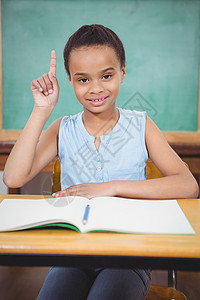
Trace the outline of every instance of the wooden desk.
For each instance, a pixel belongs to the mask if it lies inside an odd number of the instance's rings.
[[[200,271],[200,199],[182,199],[178,201],[185,214],[196,232],[196,236],[178,235],[151,235],[131,234],[109,233],[88,233],[84,234],[64,229],[44,229],[20,231],[16,232],[0,233],[0,265],[43,266],[59,265],[97,267],[136,267],[140,268],[190,270]],[[42,196],[0,195],[0,202],[4,198],[10,197],[15,198],[27,198],[32,197],[39,198]]]

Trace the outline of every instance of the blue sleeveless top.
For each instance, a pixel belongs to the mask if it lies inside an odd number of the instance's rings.
[[[61,186],[62,190],[68,188],[69,186],[83,183],[96,182],[104,182],[116,180],[142,180],[146,179],[146,163],[148,155],[145,143],[145,135],[146,113],[122,109],[123,108],[118,108],[119,112],[119,120],[113,129],[106,135],[101,136],[101,142],[98,152],[94,143],[95,137],[90,135],[87,131],[83,123],[82,118],[83,112],[77,114],[73,116],[67,116],[62,118],[60,125],[59,134],[58,153],[61,166]]]

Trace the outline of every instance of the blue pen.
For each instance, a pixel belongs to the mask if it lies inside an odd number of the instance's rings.
[[[85,210],[82,222],[83,222],[84,226],[87,222],[88,216],[89,215],[90,205],[88,204],[85,209]]]

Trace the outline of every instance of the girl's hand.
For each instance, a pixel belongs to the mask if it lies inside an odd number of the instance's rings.
[[[31,86],[31,88],[36,107],[53,108],[54,108],[57,103],[59,94],[59,88],[56,76],[56,52],[52,51],[51,55],[50,70],[49,72],[45,74],[41,77],[37,79],[32,81]]]
[[[106,182],[104,183],[85,183],[77,185],[70,186],[70,187],[64,190],[57,192],[52,195],[54,197],[77,196],[79,196],[84,197],[90,199],[99,196],[115,196],[113,192],[114,189],[113,186],[112,182]]]

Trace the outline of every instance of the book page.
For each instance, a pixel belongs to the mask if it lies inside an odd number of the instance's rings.
[[[91,231],[98,230],[113,231],[131,233],[158,234],[195,234],[193,229],[176,200],[137,200],[113,197],[96,197],[90,203],[90,211],[87,224],[85,226],[85,230]]]
[[[43,199],[5,199],[1,202],[0,207],[0,231],[17,230],[24,229],[46,224],[63,222],[72,224],[80,229],[84,212],[85,207],[88,199],[81,197],[66,197]]]

